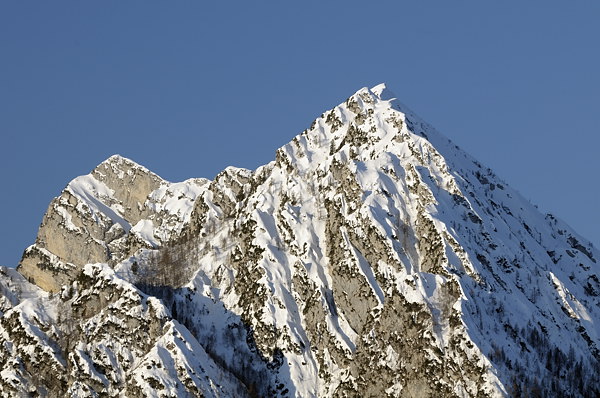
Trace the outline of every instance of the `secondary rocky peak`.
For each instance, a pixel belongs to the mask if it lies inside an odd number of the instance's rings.
[[[141,165],[129,158],[123,156],[119,154],[114,154],[100,163],[96,168],[102,167],[110,165],[111,167],[120,168],[125,170],[133,168],[143,169],[147,172],[151,173],[147,168]]]
[[[113,155],[95,168],[90,174],[78,177],[71,181],[59,196],[52,201],[40,226],[35,244],[26,249],[19,266],[20,272],[45,290],[56,291],[63,284],[71,281],[84,264],[109,262],[114,264],[143,247],[156,248],[170,238],[171,230],[178,231],[187,220],[195,199],[206,183],[204,179],[193,179],[177,184],[169,183],[139,164],[118,155]]]
[[[160,186],[164,180],[144,167],[126,158],[117,155],[113,155],[94,169],[91,174],[96,180],[106,185],[112,192],[112,196],[123,206],[123,210],[126,214],[131,223],[136,224],[144,215],[144,203],[149,194]]]

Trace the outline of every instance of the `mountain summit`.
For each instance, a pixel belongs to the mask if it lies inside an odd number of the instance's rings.
[[[600,271],[598,250],[554,216],[543,214],[495,175],[394,99],[384,85],[361,89],[337,107],[324,113],[306,130],[276,152],[274,161],[253,171],[229,166],[212,181],[199,178],[172,184],[126,158],[112,156],[87,175],[75,178],[49,206],[34,244],[26,249],[18,269],[0,268],[0,391],[3,396],[86,396],[327,397],[462,397],[551,396],[592,397],[600,395]]]

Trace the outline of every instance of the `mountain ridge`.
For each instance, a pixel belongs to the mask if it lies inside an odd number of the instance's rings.
[[[211,181],[199,178],[171,184],[138,164],[116,155],[99,164],[89,175],[76,178],[48,208],[36,242],[26,250],[17,272],[3,269],[0,281],[4,299],[0,304],[0,358],[13,366],[0,371],[0,391],[8,395],[35,390],[39,394],[154,396],[184,395],[195,396],[508,396],[562,394],[566,396],[593,396],[600,391],[598,376],[599,312],[598,250],[554,216],[542,214],[512,188],[401,104],[383,85],[362,89],[314,121],[310,128],[276,151],[275,160],[254,170],[228,167]],[[56,378],[37,380],[34,370],[42,367]],[[21,274],[51,293],[31,287]]]

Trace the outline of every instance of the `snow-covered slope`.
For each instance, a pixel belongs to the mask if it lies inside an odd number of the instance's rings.
[[[1,276],[0,363],[6,363],[0,374],[0,391],[9,396],[36,390],[42,395],[173,396],[406,397],[427,396],[597,396],[600,392],[600,302],[599,251],[554,216],[542,214],[489,170],[470,157],[394,99],[384,85],[359,90],[344,103],[320,116],[308,129],[278,150],[274,161],[253,171],[229,167],[211,181],[196,179],[173,185],[127,159],[113,156],[87,176],[76,178],[48,208],[35,244],[27,249],[18,272],[4,268]],[[43,289],[29,284],[20,273]]]

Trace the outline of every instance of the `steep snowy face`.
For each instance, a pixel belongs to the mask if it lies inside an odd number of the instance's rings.
[[[277,152],[275,161],[253,172],[230,168],[219,175],[197,202],[185,239],[161,251],[171,260],[167,264],[195,277],[182,292],[223,302],[251,328],[257,348],[268,361],[285,356],[275,376],[299,396],[370,395],[374,396],[503,395],[548,388],[547,392],[575,390],[582,394],[599,386],[597,378],[577,387],[578,375],[557,367],[566,361],[589,375],[597,374],[598,312],[597,250],[554,217],[543,215],[511,188],[396,101],[384,86],[360,90],[343,104],[322,115],[309,128]],[[203,339],[211,317],[191,315],[185,324]],[[172,306],[193,315],[186,300],[176,294]]]
[[[395,100],[384,85],[363,89],[315,120],[309,128],[278,150],[274,161],[253,171],[230,167],[213,179],[170,184],[135,163],[119,157],[110,158],[87,176],[76,178],[50,206],[35,244],[27,249],[18,271],[45,290],[33,286],[13,270],[1,272],[0,363],[12,364],[0,372],[0,392],[13,396],[29,391],[87,396],[102,392],[110,396],[162,396],[168,394],[199,396],[364,397],[570,395],[591,397],[600,394],[599,339],[600,305],[599,252],[554,216],[544,215],[510,187]],[[48,378],[35,378],[42,363]]]
[[[107,262],[114,264],[143,247],[154,248],[159,246],[173,234],[177,234],[189,218],[193,202],[208,180],[196,179],[174,184],[167,182],[145,168],[116,154],[103,162],[88,175],[78,177],[69,183],[60,196],[53,200],[44,216],[35,244],[26,250],[19,266],[19,272],[45,290],[56,292],[62,285],[70,283],[84,264]]]
[[[4,312],[0,322],[0,391],[3,397],[41,396],[56,397],[122,396],[133,397],[164,396],[192,396],[221,397],[245,396],[246,388],[214,362],[187,330],[169,316],[169,312],[157,298],[142,294],[132,285],[115,275],[113,270],[105,264],[87,264],[81,270],[76,281],[64,286],[59,295],[51,295],[29,283],[13,270],[0,268],[0,287],[10,286],[15,295],[10,298],[10,305],[2,307]]]

